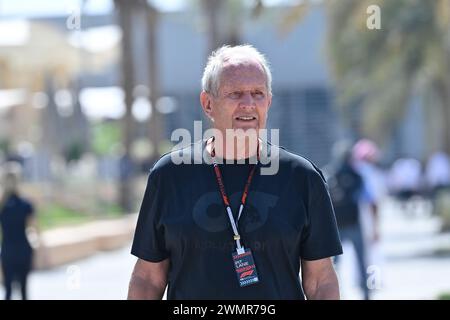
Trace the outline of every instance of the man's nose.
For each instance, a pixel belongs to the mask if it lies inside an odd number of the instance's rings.
[[[251,108],[255,107],[254,99],[251,93],[252,92],[246,92],[244,93],[243,94],[241,98],[240,105],[240,106],[246,108]]]

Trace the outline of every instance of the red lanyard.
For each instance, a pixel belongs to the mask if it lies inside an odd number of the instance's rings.
[[[216,160],[215,159],[215,153],[213,149],[211,153],[213,162],[214,170],[219,188],[230,222],[232,228],[234,233],[234,237],[233,237],[236,242],[237,250],[238,254],[243,254],[245,250],[240,241],[241,237],[240,237],[236,223],[230,205],[229,199],[226,192],[221,172]],[[259,159],[259,142],[258,145],[258,153],[257,160],[256,164],[252,165],[251,169],[248,176],[241,199],[241,202],[237,219],[238,222],[241,215],[245,205],[248,194],[249,188],[251,184]]]

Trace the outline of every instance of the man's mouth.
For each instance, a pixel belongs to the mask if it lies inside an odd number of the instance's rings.
[[[240,117],[235,117],[236,120],[243,121],[251,121],[256,120],[256,117],[252,116],[238,116]]]

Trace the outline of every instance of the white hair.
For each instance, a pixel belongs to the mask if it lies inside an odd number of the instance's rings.
[[[202,90],[217,96],[219,89],[219,82],[224,62],[230,59],[234,55],[243,55],[249,58],[252,58],[259,62],[265,72],[267,89],[270,95],[272,91],[271,85],[272,81],[272,77],[268,62],[263,54],[251,45],[247,44],[230,47],[232,46],[226,45],[221,47],[215,51],[209,56],[202,78]]]

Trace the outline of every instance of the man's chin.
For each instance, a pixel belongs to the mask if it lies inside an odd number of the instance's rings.
[[[237,134],[243,133],[247,134],[252,133],[252,131],[256,132],[257,133],[259,129],[258,126],[250,125],[248,126],[237,126],[233,127],[233,131]]]

